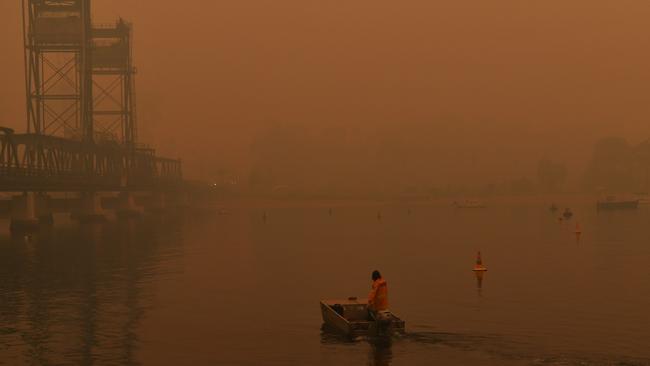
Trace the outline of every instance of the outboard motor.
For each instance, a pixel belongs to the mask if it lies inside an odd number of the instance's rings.
[[[390,330],[392,321],[392,314],[388,310],[384,311],[380,311],[376,313],[375,317],[375,321],[377,328],[377,335],[385,335],[390,334]]]

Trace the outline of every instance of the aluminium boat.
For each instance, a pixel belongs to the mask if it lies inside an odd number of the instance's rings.
[[[400,335],[405,333],[405,322],[395,315],[389,312],[381,312],[376,319],[369,313],[367,300],[360,300],[355,297],[350,297],[345,300],[320,300],[320,306],[325,329],[330,330],[350,337],[363,336],[387,336]]]
[[[634,209],[638,208],[639,203],[639,199],[635,199],[627,198],[629,199],[621,198],[614,196],[607,196],[602,199],[597,201],[597,209]]]

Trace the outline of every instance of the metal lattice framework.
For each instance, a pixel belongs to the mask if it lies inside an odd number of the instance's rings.
[[[153,149],[138,148],[136,126],[134,68],[132,60],[132,26],[120,19],[115,24],[93,26],[91,20],[91,0],[22,0],[24,37],[27,104],[27,134],[14,134],[12,129],[0,128],[0,191],[107,190],[150,189],[163,186],[176,187],[182,183],[181,164],[178,160],[157,157]]]
[[[92,103],[92,82],[89,72],[90,64],[88,46],[90,35],[90,0],[23,0],[23,16],[27,101],[28,133],[69,137],[72,138],[92,140],[92,124],[90,119]]]
[[[132,26],[120,19],[113,25],[91,25],[91,0],[23,0],[23,25],[24,29],[26,84],[28,104],[28,133],[57,136],[86,141],[117,141],[123,144],[131,145],[136,143],[137,133],[136,126],[134,68],[132,60]]]
[[[126,148],[113,144],[99,145],[57,137],[34,134],[14,134],[11,129],[0,128],[0,171],[0,191],[23,191],[27,190],[42,191],[96,190],[108,190],[112,191],[150,189],[160,187],[175,187],[182,183],[181,163],[177,160],[156,157],[152,150]]]
[[[93,121],[96,137],[110,140],[115,138],[125,144],[130,145],[135,144],[137,137],[137,132],[135,106],[134,100],[135,88],[134,78],[135,70],[132,63],[132,26],[121,19],[114,25],[97,25],[93,26],[92,34],[93,38],[92,63],[93,93],[94,97],[93,110]]]

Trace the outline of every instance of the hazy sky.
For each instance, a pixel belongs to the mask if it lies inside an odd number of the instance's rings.
[[[94,21],[108,22],[120,15],[134,23],[139,119],[142,141],[153,144],[161,153],[184,158],[187,174],[208,178],[216,165],[244,172],[250,163],[250,143],[270,123],[283,122],[343,126],[371,132],[376,126],[395,125],[414,135],[431,133],[433,143],[454,160],[457,152],[470,151],[480,168],[496,176],[533,175],[535,161],[544,156],[568,163],[574,169],[581,168],[595,140],[606,135],[622,136],[635,143],[650,137],[650,4],[648,0],[566,0],[560,1],[480,0],[326,1],[300,0],[269,1],[261,0],[211,1],[94,0]],[[0,124],[25,129],[23,66],[19,0],[0,0]],[[452,179],[468,177],[452,169],[445,173]]]

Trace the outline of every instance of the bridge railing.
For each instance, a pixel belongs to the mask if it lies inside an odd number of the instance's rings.
[[[158,157],[150,150],[141,150],[116,144],[90,144],[58,137],[33,134],[15,134],[3,128],[4,134],[0,134],[0,190],[51,190],[96,189],[114,190],[129,189],[151,189],[182,184],[181,164],[179,160]]]

